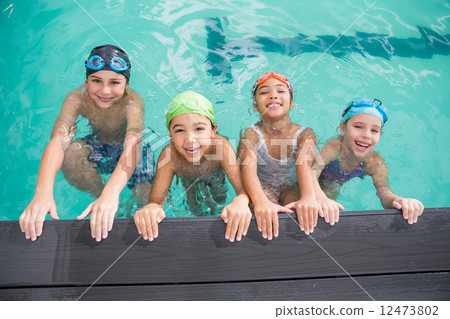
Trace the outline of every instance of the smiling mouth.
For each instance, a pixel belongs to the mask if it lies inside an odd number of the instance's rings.
[[[195,147],[197,148],[185,148],[185,150],[188,156],[193,157],[197,155],[199,153],[200,147]]]
[[[113,98],[111,97],[109,98],[97,96],[100,101],[105,102],[109,102],[113,100]]]
[[[367,150],[370,146],[370,144],[366,143],[359,142],[355,142],[356,145],[359,150],[363,151]]]
[[[266,106],[270,109],[273,109],[281,107],[281,104],[279,103],[272,103]]]

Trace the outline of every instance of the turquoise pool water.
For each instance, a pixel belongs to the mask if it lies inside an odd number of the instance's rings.
[[[2,2],[0,16],[0,37],[3,49],[0,55],[0,95],[1,107],[0,144],[1,162],[0,220],[16,220],[33,196],[40,159],[66,93],[78,87],[84,80],[84,61],[92,47],[106,43],[119,44],[129,53],[133,64],[131,86],[144,98],[146,105],[145,124],[164,135],[168,133],[164,124],[164,109],[172,96],[189,89],[201,92],[215,104],[219,132],[234,141],[238,139],[239,131],[258,119],[251,111],[250,89],[256,76],[270,69],[285,73],[294,85],[294,99],[298,106],[290,113],[294,121],[314,129],[322,146],[326,139],[335,134],[341,110],[354,96],[369,96],[381,99],[390,111],[389,120],[377,149],[387,161],[392,189],[399,195],[418,198],[428,207],[450,206],[450,150],[448,143],[450,120],[450,5],[448,1],[307,1],[284,1],[277,5],[272,1],[164,1],[145,3],[138,1],[29,1]],[[69,185],[60,172],[56,178],[54,194],[60,218],[68,219],[77,216],[93,199]],[[381,209],[370,178],[352,181],[344,186],[340,200],[347,210]],[[192,216],[183,208],[180,188],[175,187],[173,198],[178,200],[177,208],[169,216]],[[129,191],[123,191],[120,215],[126,215],[129,210]],[[86,129],[82,121],[79,133],[85,135]]]

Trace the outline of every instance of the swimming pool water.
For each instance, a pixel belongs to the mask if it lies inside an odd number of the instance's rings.
[[[336,132],[341,110],[353,97],[366,96],[380,98],[389,110],[389,119],[377,149],[388,163],[391,186],[396,194],[420,199],[427,207],[450,206],[450,175],[448,137],[450,122],[449,93],[450,67],[450,5],[448,1],[304,1],[285,1],[276,4],[272,1],[163,1],[148,3],[137,1],[28,1],[14,3],[2,2],[0,17],[0,37],[3,49],[0,56],[1,154],[0,176],[3,186],[0,192],[0,220],[16,220],[33,196],[41,157],[63,100],[67,92],[76,88],[85,80],[84,61],[92,47],[105,43],[118,44],[126,50],[132,61],[131,85],[146,101],[146,125],[166,136],[164,116],[165,105],[178,93],[189,89],[201,92],[214,103],[219,126],[218,131],[237,145],[239,131],[257,120],[257,115],[251,112],[250,90],[256,76],[264,71],[275,70],[286,74],[293,84],[296,107],[291,113],[292,121],[314,128],[321,144]],[[56,177],[54,193],[60,219],[75,218],[94,199],[69,185],[60,173]],[[347,210],[381,209],[370,178],[348,182],[343,188],[339,200]],[[130,212],[129,193],[126,189],[122,195],[121,216]],[[191,216],[180,203],[168,216]],[[173,197],[177,199],[182,195],[181,189],[176,187]],[[79,134],[86,134],[86,124],[81,123]]]

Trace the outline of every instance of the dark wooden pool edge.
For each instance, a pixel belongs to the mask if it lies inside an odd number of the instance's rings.
[[[25,239],[16,221],[0,221],[0,300],[450,300],[450,207],[425,209],[417,224],[409,225],[398,210],[387,210],[343,212],[337,225],[331,226],[320,220],[314,232],[309,237],[300,231],[294,215],[280,215],[280,236],[272,241],[263,239],[253,219],[247,235],[242,241],[231,243],[224,238],[225,225],[219,217],[206,217],[165,219],[160,225],[160,237],[151,243],[140,238],[131,219],[116,220],[108,238],[99,243],[90,237],[89,221],[63,220],[45,222],[43,234],[35,243]]]

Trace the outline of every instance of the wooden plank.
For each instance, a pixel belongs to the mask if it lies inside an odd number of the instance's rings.
[[[393,210],[343,213],[339,223],[332,227],[320,221],[312,236],[307,236],[301,232],[292,216],[280,215],[280,236],[271,242],[262,238],[253,219],[248,235],[240,242],[230,243],[224,239],[225,224],[217,217],[165,219],[160,225],[160,237],[152,243],[139,239],[133,220],[116,220],[114,227],[107,240],[98,243],[90,237],[89,221],[64,220],[60,221],[46,221],[43,235],[35,242],[25,240],[16,222],[0,222],[0,287],[15,287],[89,285],[95,282],[100,285],[170,283],[188,283],[292,279],[354,275],[446,271],[450,270],[450,208],[425,209],[418,223],[414,225],[408,225],[399,212]]]
[[[16,288],[8,289],[0,289],[0,300],[16,301],[21,300],[38,300],[42,301],[51,300],[94,300],[98,301],[119,300],[138,300],[159,301],[172,300],[185,301],[189,300],[200,301],[237,301],[241,300],[254,301],[280,300],[285,301],[316,300],[329,301],[368,300],[411,301],[418,300],[423,301],[450,300],[450,273],[425,273],[423,274],[389,275],[379,276],[359,276],[354,278],[365,290],[361,289],[351,278],[325,278],[267,281],[228,283],[178,284],[169,285],[159,284],[149,285],[103,286],[94,286],[86,291],[87,287]]]

